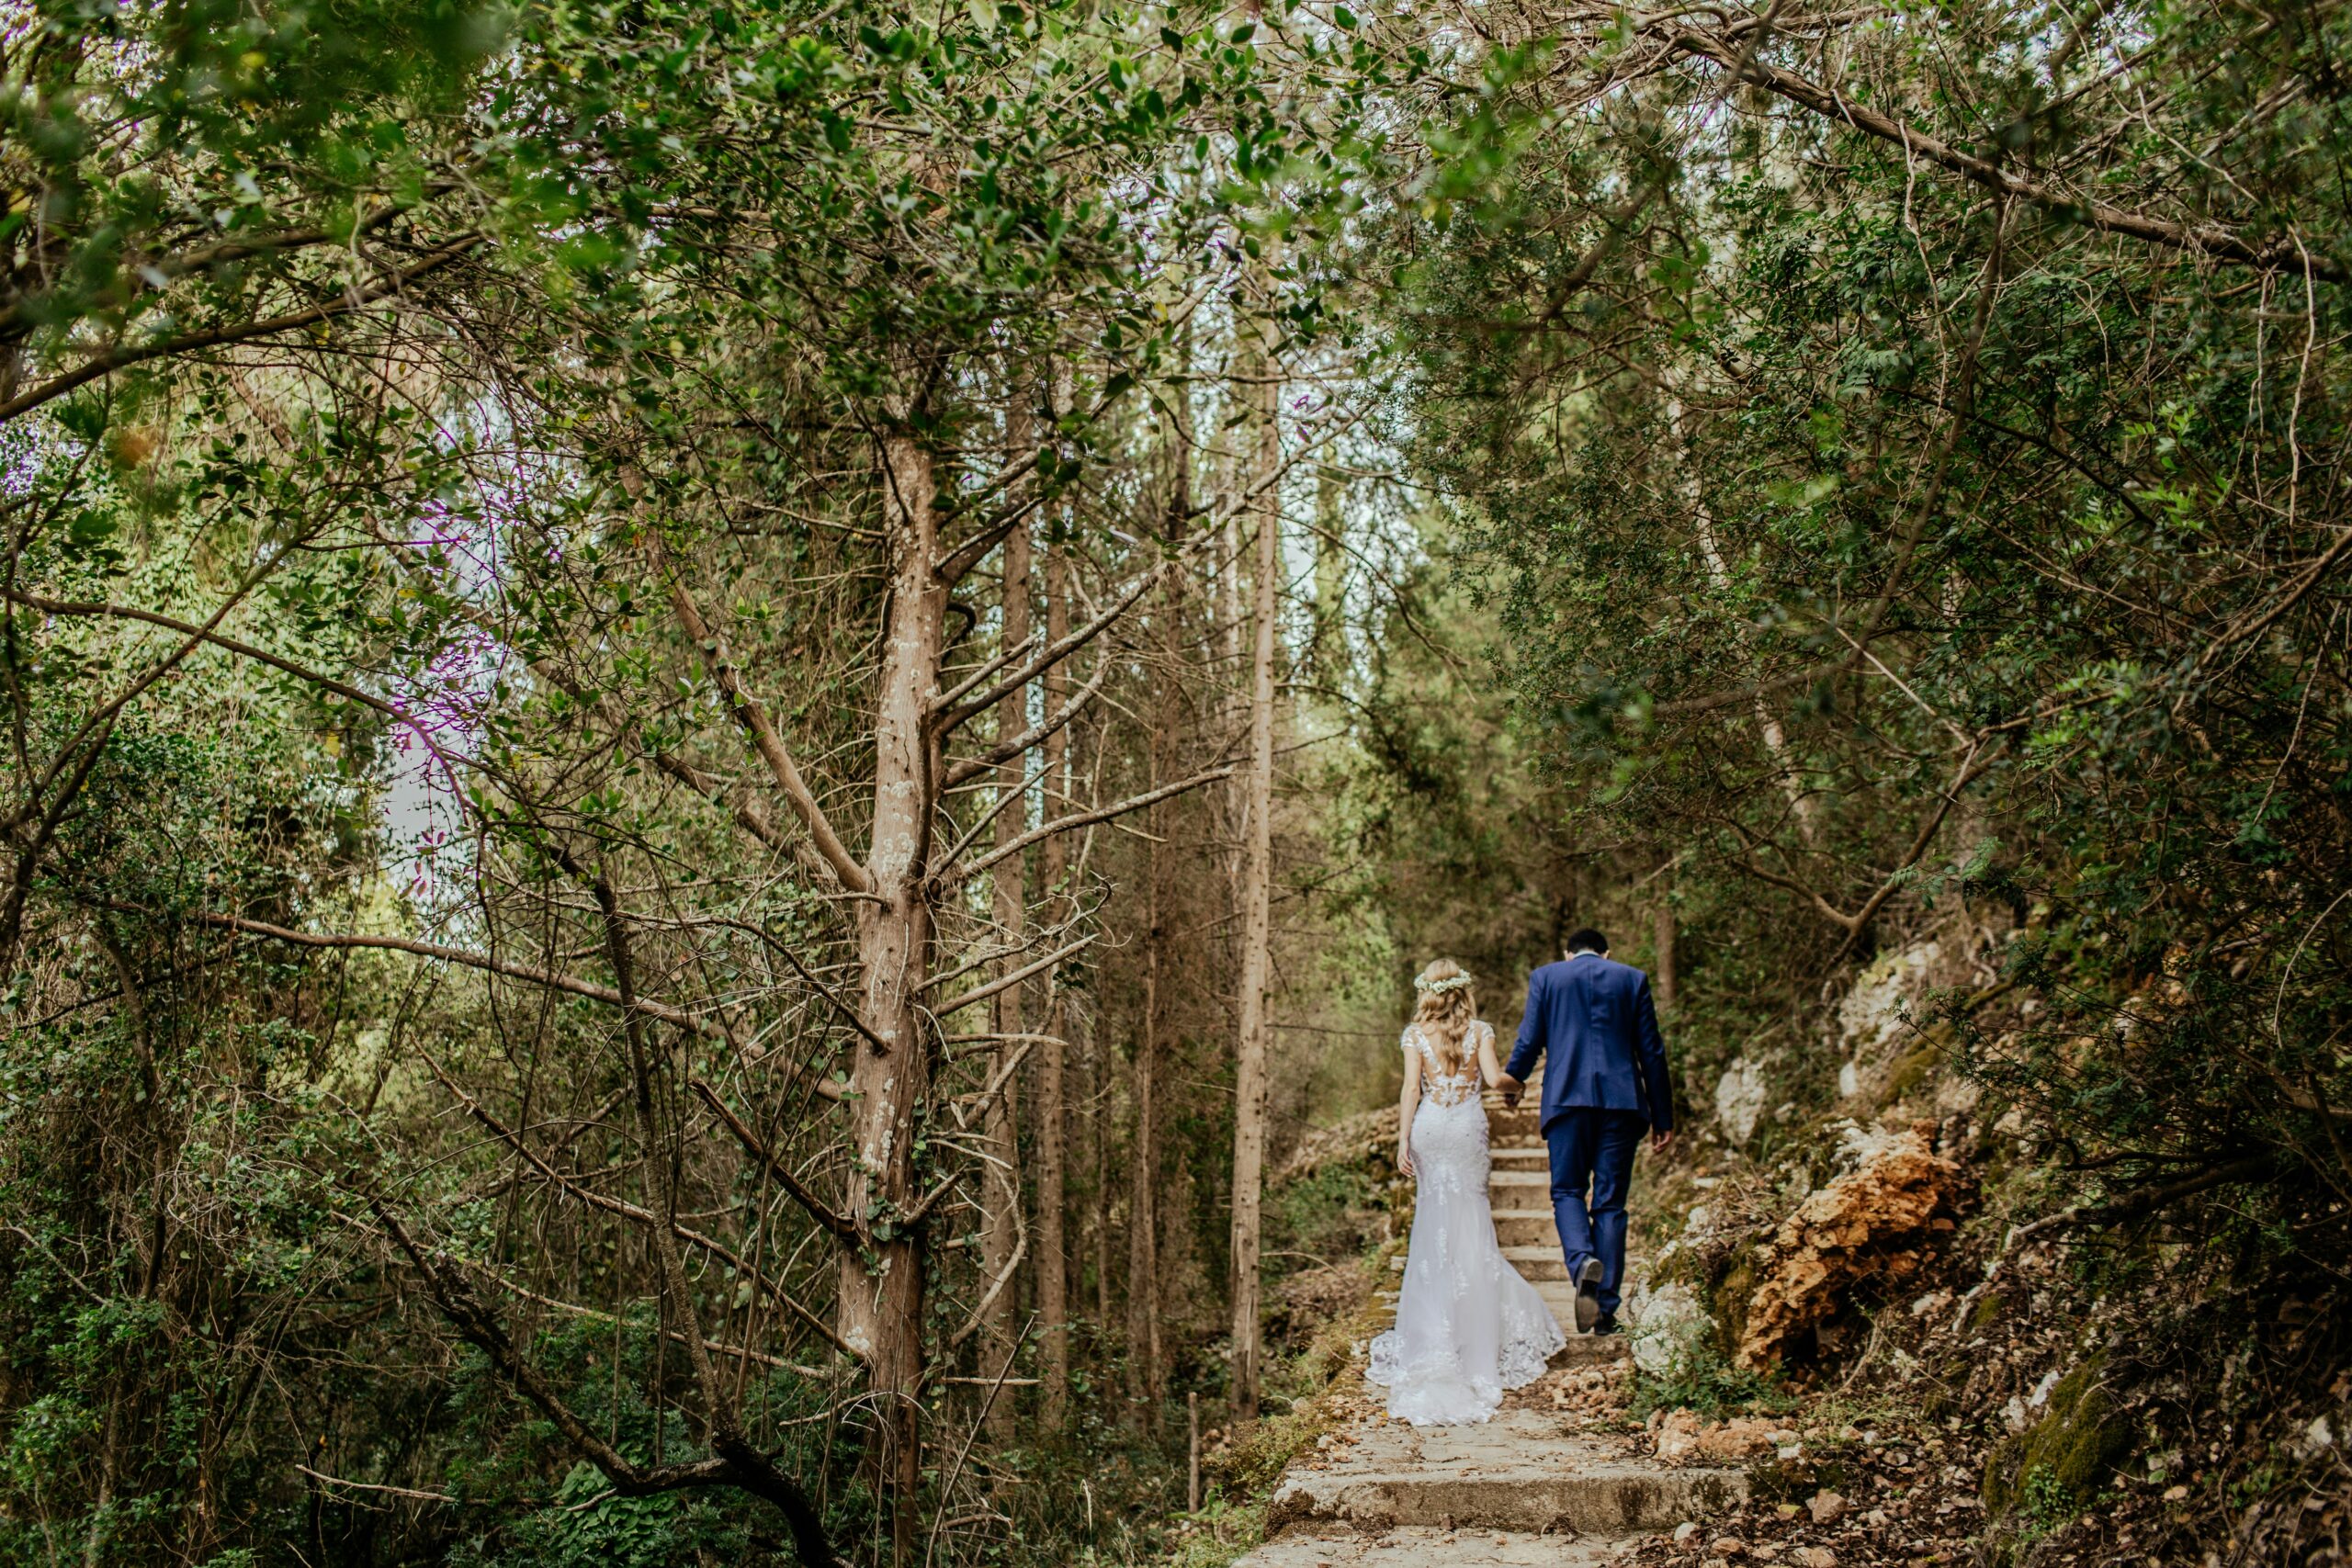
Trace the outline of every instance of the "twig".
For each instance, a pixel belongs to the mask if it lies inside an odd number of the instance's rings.
[[[322,1483],[335,1486],[379,1493],[413,1500],[458,1505],[462,1500],[450,1495],[386,1484],[362,1483],[329,1475],[297,1461],[294,1469]]]

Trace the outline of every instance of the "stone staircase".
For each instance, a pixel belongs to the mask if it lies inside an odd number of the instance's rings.
[[[1747,1495],[1740,1471],[1670,1467],[1625,1452],[1624,1439],[1556,1410],[1515,1401],[1484,1427],[1414,1428],[1385,1419],[1379,1389],[1365,1385],[1358,1419],[1286,1472],[1268,1509],[1268,1540],[1234,1568],[1588,1568],[1605,1560],[1637,1533],[1664,1530],[1734,1506]],[[1532,1106],[1509,1111],[1490,1097],[1491,1204],[1504,1254],[1544,1298],[1570,1337],[1554,1370],[1606,1367],[1628,1355],[1624,1338],[1575,1335],[1573,1302],[1549,1201],[1548,1162]],[[1392,1313],[1397,1292],[1392,1286],[1380,1298]]]

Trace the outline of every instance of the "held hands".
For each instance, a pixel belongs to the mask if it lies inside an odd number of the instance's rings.
[[[1498,1077],[1496,1084],[1506,1108],[1516,1110],[1524,1092],[1524,1084],[1506,1072]],[[1649,1139],[1650,1148],[1654,1154],[1662,1156],[1673,1145],[1676,1134],[1670,1130],[1654,1131]],[[1400,1153],[1400,1163],[1409,1175],[1412,1169],[1409,1151]]]

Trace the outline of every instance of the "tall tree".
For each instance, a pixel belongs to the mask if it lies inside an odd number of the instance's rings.
[[[1023,1224],[1024,1201],[1014,1072],[1035,1043],[1028,1037],[1023,984],[1015,976],[1026,961],[1029,897],[1024,851],[1027,831],[1028,756],[1011,757],[998,769],[995,837],[1000,859],[991,875],[993,935],[1006,955],[999,965],[1001,988],[992,1002],[1000,1084],[986,1107],[982,1260],[987,1278],[983,1312],[988,1323],[986,1358],[989,1366],[1009,1371],[1015,1351],[1016,1273],[1028,1249]],[[1000,642],[1005,650],[1024,649],[1031,638],[1031,529],[1025,515],[1000,546]],[[1029,389],[1015,378],[1009,392],[1006,452],[1009,465],[1034,456],[1034,423],[1027,403]],[[1006,693],[996,707],[996,732],[1001,742],[1020,736],[1028,727],[1029,690],[1019,687]],[[990,1410],[1000,1435],[1011,1431],[1012,1403],[1000,1398]]]
[[[1038,1047],[1035,1109],[1036,1175],[1037,1317],[1040,1355],[1040,1419],[1053,1430],[1066,1421],[1070,1361],[1069,1250],[1066,1223],[1069,1132],[1064,1077],[1078,1010],[1057,977],[1047,988],[1049,1003]],[[1046,920],[1057,931],[1070,929],[1076,913],[1069,837],[1057,835],[1041,848],[1041,871]],[[1049,531],[1044,576],[1046,644],[1057,644],[1069,635],[1071,590],[1069,546],[1057,529]],[[1064,728],[1047,739],[1044,746],[1041,795],[1047,817],[1068,810],[1074,802],[1069,733]],[[1046,678],[1044,697],[1050,709],[1067,705],[1071,691],[1066,666],[1058,667]]]
[[[1272,325],[1262,307],[1250,316],[1254,350],[1250,358],[1253,413],[1250,476],[1255,549],[1249,706],[1249,758],[1242,813],[1244,847],[1240,888],[1241,958],[1237,1035],[1231,1247],[1231,1281],[1234,1401],[1240,1418],[1255,1418],[1261,1392],[1261,1337],[1260,1287],[1269,1049],[1268,1005],[1272,976],[1272,825],[1277,642],[1282,567],[1280,390]],[[1253,293],[1268,291],[1261,274]]]

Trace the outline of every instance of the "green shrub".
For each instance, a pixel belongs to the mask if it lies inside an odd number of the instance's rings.
[[[1663,1372],[1638,1372],[1629,1410],[1639,1418],[1661,1409],[1690,1409],[1712,1419],[1733,1414],[1784,1411],[1794,1407],[1795,1400],[1763,1375],[1736,1366],[1708,1342],[1699,1339],[1670,1359]]]

